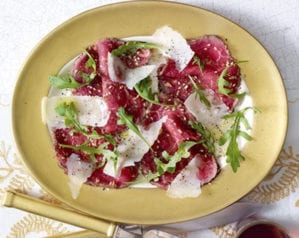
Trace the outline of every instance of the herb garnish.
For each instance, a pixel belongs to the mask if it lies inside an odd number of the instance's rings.
[[[215,144],[214,146],[215,141],[214,137],[213,137],[211,132],[199,122],[195,121],[189,121],[188,124],[199,133],[202,137],[202,138],[201,142],[204,147],[209,150],[209,152],[213,153],[214,155],[215,151]]]
[[[90,159],[95,163],[97,163],[98,162],[95,156],[96,154],[101,155],[103,156],[104,160],[101,165],[102,166],[103,166],[106,160],[110,160],[111,158],[116,164],[117,158],[117,152],[105,148],[105,147],[110,144],[108,142],[104,143],[103,143],[96,148],[94,147],[89,146],[87,141],[86,140],[83,144],[74,146],[65,144],[58,144],[62,147],[65,148],[69,148],[74,150],[78,150],[90,155]]]
[[[74,77],[69,73],[61,76],[57,76],[51,75],[49,77],[49,81],[52,86],[59,89],[72,88],[78,88],[86,84],[82,84],[76,81]]]
[[[115,56],[130,55],[135,53],[140,49],[154,49],[161,48],[157,45],[152,43],[148,43],[135,41],[129,41],[115,49],[111,51],[111,54]]]
[[[198,56],[194,56],[193,59],[192,64],[194,64],[192,65],[197,64],[201,72],[203,71],[201,70],[203,70],[205,65],[204,62],[202,62]]]
[[[88,60],[86,61],[85,66],[87,68],[92,68],[93,70],[91,74],[89,75],[91,79],[92,78],[93,79],[96,75],[96,64],[95,60],[87,50],[85,50],[85,54],[88,56]]]
[[[187,159],[190,155],[189,149],[195,145],[199,143],[198,142],[192,141],[183,141],[185,142],[181,142],[179,146],[177,151],[173,155],[169,155],[167,151],[163,151],[162,155],[163,157],[167,162],[168,163],[164,163],[156,157],[154,161],[157,167],[157,172],[153,173],[149,173],[146,178],[147,181],[150,181],[154,179],[159,177],[167,172],[172,173],[174,173],[176,168],[176,164],[186,157]]]
[[[69,73],[59,76],[50,75],[49,77],[49,81],[52,86],[59,89],[72,88],[78,88],[87,85],[95,78],[96,74],[96,63],[95,61],[88,51],[85,50],[85,54],[88,56],[88,60],[86,61],[85,66],[86,68],[90,68],[90,67],[94,70],[89,74],[82,72],[78,71],[79,76],[83,78],[85,82],[81,83],[80,83]]]
[[[210,102],[207,98],[204,92],[203,93],[203,88],[195,82],[192,76],[188,75],[188,77],[190,80],[193,86],[193,89],[196,94],[196,96],[198,96],[200,101],[203,103],[209,108],[211,107],[211,103]]]
[[[223,116],[223,119],[227,119],[234,118],[234,122],[230,128],[220,137],[219,142],[219,146],[223,145],[228,142],[228,146],[226,151],[227,161],[229,163],[230,163],[233,170],[235,173],[237,170],[239,166],[240,168],[240,161],[245,159],[243,155],[241,153],[240,149],[239,149],[237,140],[238,136],[241,136],[247,140],[251,142],[252,138],[247,132],[240,130],[240,125],[243,124],[246,130],[252,129],[251,128],[248,121],[246,118],[244,113],[248,110],[252,110],[255,112],[259,111],[255,108],[249,107],[247,107],[243,109],[239,111],[234,112],[230,114]]]
[[[147,147],[151,147],[150,143],[147,141],[141,133],[140,131],[133,121],[133,117],[125,112],[125,109],[122,107],[121,106],[118,110],[117,114],[119,118],[118,122],[117,123],[121,125],[125,125],[137,135],[149,146]]]
[[[134,88],[140,97],[153,104],[165,106],[165,105],[159,102],[158,95],[153,93],[151,87],[151,79],[149,76],[147,77],[134,86]]]
[[[116,145],[116,142],[113,136],[109,135],[99,135],[97,131],[93,128],[90,133],[87,127],[83,125],[81,125],[78,119],[77,110],[73,101],[62,101],[61,103],[57,105],[55,109],[56,113],[63,117],[64,117],[64,124],[68,127],[73,127],[73,130],[78,132],[84,135],[89,138],[96,139],[100,139],[104,138],[114,146]]]
[[[83,134],[86,134],[88,130],[89,129],[85,126],[80,124],[78,118],[77,111],[75,105],[73,101],[63,101],[55,107],[55,109],[56,113],[63,117],[64,117],[64,124],[68,127],[73,127],[75,131],[80,132]]]
[[[100,139],[104,138],[109,142],[102,143],[98,148],[90,147],[87,139],[82,145],[76,146],[61,144],[59,145],[65,148],[69,148],[82,151],[90,155],[90,157],[93,162],[97,162],[94,154],[102,154],[105,159],[113,159],[114,163],[117,159],[117,151],[115,150],[103,149],[110,143],[115,147],[116,143],[115,139],[110,135],[99,135],[96,130],[92,129],[91,133],[88,133],[88,128],[85,126],[80,124],[78,118],[77,111],[73,101],[68,102],[64,101],[56,106],[55,110],[60,116],[64,117],[64,122],[67,127],[73,127],[73,130],[80,133],[84,135],[90,139]]]
[[[221,73],[217,80],[218,87],[219,93],[229,96],[229,94],[231,90],[228,88],[226,87],[230,86],[229,82],[224,78],[226,76],[228,68],[230,67],[228,66],[226,66]]]
[[[244,60],[240,61],[234,62],[229,65],[226,66],[221,73],[217,80],[217,82],[219,93],[220,93],[233,98],[239,98],[239,99],[243,98],[246,94],[246,92],[245,92],[238,94],[232,94],[230,89],[228,88],[230,85],[230,84],[225,78],[226,75],[229,67],[234,64],[238,65],[239,64],[248,62],[247,60]]]

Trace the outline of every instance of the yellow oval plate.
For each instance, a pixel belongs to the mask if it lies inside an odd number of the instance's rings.
[[[35,49],[27,60],[20,74],[16,86],[13,100],[12,121],[16,146],[20,155],[36,180],[50,193],[60,200],[77,209],[95,216],[114,221],[126,223],[151,224],[169,223],[188,220],[206,215],[226,207],[241,198],[257,185],[266,175],[271,168],[280,152],[285,137],[287,125],[287,108],[286,97],[281,77],[277,68],[266,50],[247,32],[239,26],[220,16],[200,8],[175,3],[151,1],[138,1],[105,6],[85,12],[71,19],[54,30],[45,37]],[[165,191],[158,189],[134,189],[108,190],[84,185],[77,200],[72,200],[67,177],[57,165],[48,130],[41,120],[41,99],[48,94],[49,89],[48,76],[57,73],[65,63],[71,60],[86,47],[101,38],[110,37],[125,37],[135,35],[149,35],[162,25],[168,25],[180,32],[187,38],[194,38],[206,34],[215,34],[227,39],[229,47],[234,57],[239,60],[248,60],[248,62],[240,65],[256,107],[262,111],[256,114],[252,133],[254,140],[248,143],[243,152],[246,159],[235,174],[228,165],[211,184],[204,186],[201,197],[190,199],[175,199],[167,197]]]

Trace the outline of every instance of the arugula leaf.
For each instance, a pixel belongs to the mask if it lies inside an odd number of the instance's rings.
[[[234,112],[230,114],[223,116],[223,119],[227,119],[234,118],[234,122],[232,126],[220,137],[219,141],[219,145],[223,145],[228,142],[228,146],[226,151],[227,161],[229,163],[230,163],[234,173],[235,172],[237,171],[238,167],[240,167],[240,161],[245,159],[243,155],[242,155],[238,145],[237,139],[240,135],[241,136],[247,140],[249,141],[253,139],[252,138],[247,132],[243,131],[240,130],[240,125],[242,124],[244,125],[246,130],[252,129],[251,128],[248,121],[245,116],[245,112],[248,110],[254,110],[254,113],[255,112],[259,111],[255,108],[249,107],[247,107],[239,111]]]
[[[107,134],[105,134],[101,136],[103,137],[115,147],[116,146],[116,142],[115,138],[111,135]],[[97,135],[99,136],[98,132]]]
[[[63,117],[64,117],[64,122],[66,126],[71,127],[77,132],[78,132],[84,135],[88,138],[96,139],[100,139],[104,138],[114,146],[116,145],[116,142],[113,136],[109,135],[99,135],[97,131],[93,128],[90,134],[86,126],[80,124],[79,120],[78,119],[77,110],[73,101],[64,101],[62,102],[56,106],[55,110],[57,114]]]
[[[75,79],[70,73],[60,76],[56,76],[52,75],[49,76],[49,81],[52,86],[59,89],[72,88],[78,88],[87,85],[95,78],[96,74],[91,73],[93,74],[90,75],[82,72],[79,72],[79,76],[80,76],[85,80],[84,83],[80,83],[77,81]]]
[[[87,68],[91,68],[93,69],[93,73],[96,73],[96,62],[95,60],[87,50],[84,51],[87,56],[88,56],[88,60],[86,61],[85,66]]]
[[[226,66],[224,69],[221,73],[217,80],[218,89],[220,93],[233,98],[239,98],[239,99],[243,98],[246,94],[246,92],[244,92],[240,94],[232,94],[229,88],[226,88],[230,86],[230,83],[224,78],[227,74],[227,71],[230,66],[235,64],[237,65],[242,63],[246,63],[249,61],[247,60],[242,60],[240,61],[234,62],[231,64]]]
[[[149,77],[147,77],[134,86],[135,89],[139,96],[149,102],[153,104],[165,106],[167,105],[160,103],[158,99],[158,95],[157,94],[153,94],[151,88],[151,78]]]
[[[60,76],[56,76],[52,75],[49,76],[49,83],[54,87],[59,89],[72,88],[78,88],[84,85],[76,81],[74,77],[70,74],[68,72],[68,74]]]
[[[80,83],[77,81],[75,79],[70,73],[68,73],[64,75],[58,76],[50,75],[49,77],[49,81],[52,86],[59,89],[72,88],[78,88],[87,85],[95,78],[96,74],[96,63],[95,61],[88,51],[85,50],[85,54],[88,56],[88,60],[86,61],[85,66],[86,68],[90,68],[90,67],[94,70],[89,74],[82,72],[78,71],[79,76],[83,78],[84,79],[84,83]]]
[[[157,45],[152,43],[148,43],[135,41],[129,41],[115,49],[111,51],[111,54],[115,56],[129,55],[132,54],[136,53],[138,49],[154,49],[161,48]]]
[[[87,137],[89,138],[96,139],[105,139],[114,146],[116,146],[116,142],[115,138],[111,135],[107,134],[100,135],[94,128],[93,130],[92,128],[91,133],[84,132],[80,132],[83,134]]]
[[[117,159],[117,152],[105,148],[105,147],[110,144],[107,142],[102,144],[98,147],[97,148],[89,146],[87,141],[83,143],[84,144],[74,146],[65,144],[58,144],[62,147],[65,148],[69,148],[75,150],[81,151],[89,155],[90,155],[90,159],[95,163],[97,163],[96,155],[102,155],[105,161],[111,159],[114,161]]]
[[[238,94],[230,94],[229,96],[233,98],[236,98],[241,99],[245,97],[247,93],[245,92]]]
[[[115,147],[116,143],[115,139],[110,135],[99,135],[96,130],[93,129],[91,133],[88,133],[88,128],[85,126],[80,124],[78,118],[77,111],[75,105],[73,101],[68,102],[64,101],[59,104],[55,109],[55,110],[60,116],[64,117],[64,122],[66,126],[72,127],[77,132],[79,132],[84,135],[88,138],[99,139],[105,138],[109,142],[102,143],[99,147],[95,148],[88,145],[88,139],[82,144],[77,146],[73,146],[64,144],[60,144],[61,147],[66,148],[70,148],[76,150],[82,151],[90,156],[91,160],[96,163],[97,161],[95,156],[96,154],[103,155],[104,160],[102,165],[104,165],[105,160],[112,159],[116,165],[118,155],[116,150],[105,149],[106,146],[111,143]]]
[[[192,64],[194,64],[192,65],[197,64],[201,72],[203,71],[201,70],[203,70],[205,65],[204,62],[202,62],[198,56],[194,56],[193,59]]]
[[[203,91],[203,90],[194,80],[192,76],[188,75],[188,77],[190,80],[193,86],[193,89],[197,96],[199,96],[200,101],[203,103],[209,108],[211,107],[211,103],[210,102],[207,98],[204,92]]]
[[[77,111],[75,105],[73,101],[62,101],[61,103],[57,105],[55,109],[56,113],[63,117],[64,117],[64,122],[67,127],[72,127],[77,131],[83,133],[81,134],[86,134],[88,129],[87,128],[87,127],[80,124],[78,118]]]
[[[228,66],[227,65],[221,73],[217,80],[217,82],[219,93],[229,96],[230,90],[230,89],[226,88],[229,86],[229,82],[224,78],[226,76],[228,68],[230,67]]]
[[[118,110],[117,114],[119,118],[118,123],[120,125],[125,125],[137,135],[147,144],[150,149],[151,146],[147,140],[145,139],[141,133],[138,128],[133,121],[133,117],[125,112],[125,109],[122,107],[121,106]]]
[[[86,61],[85,66],[87,69],[90,68],[94,69],[93,70],[91,73],[87,74],[88,73],[79,72],[79,74],[85,81],[85,83],[90,83],[95,77],[97,73],[96,70],[97,70],[96,67],[96,62],[95,60],[90,53],[89,53],[86,49],[84,53],[88,56],[88,60]]]
[[[202,137],[202,143],[204,147],[210,151],[210,152],[214,154],[215,152],[215,140],[210,131],[202,125],[202,123],[194,121],[189,121],[188,124],[199,133]]]
[[[169,155],[165,150],[162,154],[163,158],[167,160],[168,161],[167,163],[163,163],[162,161],[157,158],[156,157],[154,161],[155,163],[157,168],[157,172],[153,173],[149,173],[146,179],[149,181],[159,177],[167,172],[171,173],[175,173],[176,164],[186,157],[187,159],[190,155],[189,149],[195,145],[199,143],[198,142],[192,141],[183,141],[185,142],[181,142],[175,154],[171,155]]]

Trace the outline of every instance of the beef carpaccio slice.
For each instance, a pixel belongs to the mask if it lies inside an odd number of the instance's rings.
[[[111,81],[108,70],[108,53],[124,44],[124,41],[117,39],[104,39],[87,48],[87,52],[95,59],[97,69],[95,79],[89,84],[76,89],[73,93],[80,96],[98,96],[103,97],[109,108],[111,114],[106,127],[93,128],[101,135],[109,134],[116,137],[128,127],[119,124],[117,112],[120,107],[124,108],[127,113],[133,116],[133,122],[145,127],[167,115],[167,120],[163,125],[159,135],[149,151],[145,154],[141,160],[130,166],[123,167],[117,177],[113,177],[104,173],[103,167],[98,167],[87,180],[87,184],[95,186],[121,188],[126,186],[137,178],[140,173],[146,176],[157,171],[155,160],[167,163],[162,155],[164,150],[171,155],[175,154],[181,142],[188,141],[200,141],[201,135],[188,124],[188,120],[195,120],[185,107],[184,102],[193,91],[191,77],[204,89],[212,89],[215,93],[215,101],[220,101],[227,105],[228,109],[232,111],[238,99],[219,93],[217,81],[223,70],[227,68],[225,78],[229,83],[228,88],[231,94],[235,94],[240,84],[240,70],[230,53],[224,41],[216,36],[204,36],[198,39],[187,41],[195,54],[193,58],[185,68],[179,72],[174,61],[170,59],[158,69],[158,84],[160,92],[159,100],[166,103],[159,105],[150,103],[139,96],[135,89],[128,89],[123,83]],[[202,144],[197,144],[190,149],[190,156],[177,163],[174,173],[167,172],[151,182],[159,187],[166,189],[177,175],[187,166],[191,159],[195,158],[198,170],[197,175],[203,185],[215,178],[219,171],[219,167],[215,158]],[[54,131],[55,150],[60,166],[66,170],[66,160],[73,153],[78,154],[83,161],[91,161],[90,156],[82,152],[72,149],[59,146],[59,144],[66,144],[76,146],[83,144],[88,139],[80,133],[72,133],[70,128],[61,128]],[[148,63],[151,56],[151,51],[147,50],[137,50],[133,55],[121,57],[121,61],[129,68],[139,67]],[[91,68],[85,67],[88,57],[84,52],[76,61],[71,72],[75,79],[79,82],[84,81],[79,72],[91,73]],[[95,148],[106,141],[105,139],[89,139],[89,145]],[[98,164],[102,164],[102,156],[96,156]],[[110,148],[113,149],[113,145],[109,144]]]
[[[236,105],[237,99],[226,95],[220,94],[218,89],[217,80],[224,69],[228,66],[227,72],[224,79],[229,82],[229,86],[227,86],[231,94],[235,94],[237,91],[240,84],[241,78],[239,66],[236,63],[230,53],[225,43],[217,36],[204,36],[195,40],[189,40],[189,45],[195,53],[194,60],[191,61],[184,70],[180,72],[176,69],[174,61],[170,60],[168,62],[161,70],[159,76],[159,82],[162,91],[168,94],[179,98],[184,101],[192,92],[192,84],[190,79],[190,75],[203,89],[210,89],[214,91],[216,96],[232,110],[235,105]]]

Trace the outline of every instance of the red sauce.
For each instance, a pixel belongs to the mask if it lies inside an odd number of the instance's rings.
[[[274,225],[270,224],[256,224],[258,225],[254,225],[243,231],[239,236],[239,238],[288,238],[289,236],[284,232],[280,229]]]

